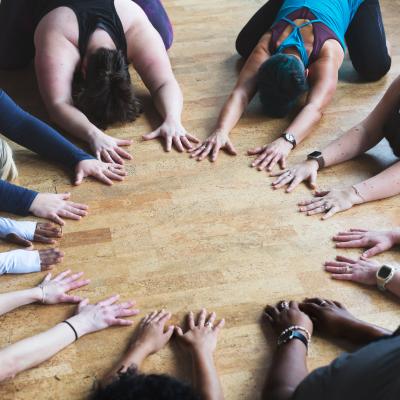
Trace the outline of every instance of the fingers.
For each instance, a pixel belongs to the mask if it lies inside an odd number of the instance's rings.
[[[125,319],[115,318],[110,321],[110,326],[129,326],[133,324],[133,321]]]
[[[212,312],[207,319],[207,323],[205,324],[213,326],[214,323],[216,318],[216,313],[214,312]]]
[[[133,158],[131,154],[125,150],[120,147],[117,147],[114,149],[117,154],[122,157],[128,160],[132,160]],[[119,144],[119,146],[127,146],[132,143],[129,140],[129,144]],[[122,163],[121,161],[119,164],[123,164],[123,159],[122,161],[121,159]],[[120,142],[126,142],[124,141],[117,141]]]
[[[101,159],[105,162],[109,163],[113,163],[113,159],[111,157],[111,155],[110,155],[108,150],[104,149],[102,150],[101,151]]]
[[[184,152],[184,148],[179,137],[175,136],[173,138],[173,143],[175,147],[178,151],[179,152]]]
[[[216,326],[214,326],[213,330],[217,332],[218,332],[224,327],[225,323],[225,319],[221,319]]]
[[[180,140],[184,147],[188,150],[192,149],[193,147],[192,143],[190,142],[186,136],[181,136]]]
[[[105,174],[105,172],[101,172],[99,171],[95,173],[94,176],[96,178],[101,182],[102,182],[110,186],[114,184],[113,183],[112,180],[108,178]]]
[[[212,150],[211,157],[211,161],[214,162],[217,160],[218,154],[220,150],[220,148],[221,148],[219,144],[215,144]]]
[[[64,255],[65,254],[58,249],[49,249],[47,250],[39,250],[39,254],[42,267],[43,266],[48,266],[57,264],[61,262],[62,262]]]
[[[208,143],[207,143],[205,148],[203,150],[199,155],[197,158],[198,161],[201,161],[205,159],[210,153],[214,145],[214,144],[210,142]]]
[[[192,142],[196,143],[200,143],[200,140],[194,136],[188,133],[186,133],[186,137]]]
[[[272,171],[272,170],[275,166],[281,159],[282,158],[284,158],[279,154],[275,156],[270,163],[267,169],[267,171]]]
[[[178,326],[175,326],[175,333],[180,337],[182,337],[184,335],[183,332],[182,328]]]
[[[116,142],[118,146],[130,146],[132,144],[132,140],[128,139],[116,139]]]
[[[291,193],[303,180],[303,178],[299,176],[295,176],[294,178],[286,190],[287,193]]]
[[[269,321],[272,322],[278,317],[279,313],[278,309],[275,307],[274,307],[267,305],[264,311]]]
[[[117,302],[120,297],[119,295],[114,295],[110,297],[97,303],[97,305],[104,306],[108,306],[113,304]]]
[[[363,257],[367,258],[372,257],[381,253],[386,250],[379,244],[375,245],[375,246],[368,250],[363,253]]]
[[[34,237],[34,241],[39,243],[50,244],[54,244],[56,241],[54,239],[40,235],[35,234]]]
[[[83,299],[79,296],[65,294],[60,297],[60,302],[65,303],[80,303],[82,300]]]
[[[206,309],[203,308],[200,312],[198,317],[197,326],[200,327],[204,327],[205,321],[207,314]]]
[[[166,144],[164,145],[166,145],[165,150],[168,152],[170,152],[172,148],[172,141],[173,141],[171,136],[167,136],[165,139]]]
[[[338,255],[336,258],[337,261],[343,262],[351,264],[357,264],[358,260],[356,260],[346,257]]]
[[[331,208],[322,218],[322,220],[326,220],[330,218],[336,214],[341,211],[338,207],[335,206]]]
[[[84,299],[79,303],[78,308],[78,312],[79,312],[85,307],[89,304],[89,299],[87,298],[85,299]]]
[[[65,221],[60,218],[57,214],[54,213],[50,215],[49,218],[50,219],[61,226],[64,226],[65,225]]]
[[[190,311],[188,315],[188,321],[189,327],[190,329],[194,329],[195,328],[194,315],[192,311]]]

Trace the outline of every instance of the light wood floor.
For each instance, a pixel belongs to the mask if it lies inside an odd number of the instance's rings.
[[[325,222],[297,214],[295,203],[311,194],[304,186],[291,195],[271,191],[268,177],[249,168],[248,148],[266,143],[277,137],[287,125],[286,120],[269,120],[259,115],[259,103],[255,101],[231,136],[240,154],[235,159],[223,154],[216,164],[194,162],[185,155],[163,152],[159,142],[141,143],[140,136],[158,124],[151,111],[134,124],[109,130],[115,136],[133,138],[135,160],[128,165],[129,179],[110,188],[91,181],[78,188],[71,187],[69,173],[15,146],[17,162],[21,173],[20,183],[36,190],[55,192],[72,191],[74,200],[90,204],[90,215],[79,223],[69,222],[59,245],[66,253],[65,261],[55,272],[69,268],[86,273],[93,283],[80,293],[94,301],[115,293],[137,300],[143,314],[163,307],[172,311],[174,323],[180,322],[186,312],[204,306],[226,318],[227,324],[221,335],[216,357],[227,400],[257,400],[270,363],[274,342],[265,340],[259,321],[264,305],[283,299],[302,300],[305,296],[316,295],[341,300],[359,317],[394,329],[399,323],[398,302],[373,290],[331,281],[322,269],[322,262],[337,255],[330,238],[334,233],[349,227],[388,228],[399,224],[399,197],[352,209]],[[170,53],[173,66],[185,96],[184,126],[203,139],[210,133],[220,108],[235,80],[238,58],[234,49],[235,37],[248,18],[264,2],[252,0],[166,0],[165,4],[175,25],[175,42]],[[49,361],[0,386],[0,399],[85,399],[96,380],[120,355],[132,334],[133,328],[108,330],[82,338]],[[365,116],[400,70],[399,32],[400,1],[382,0],[382,5],[388,36],[393,48],[393,67],[388,77],[375,84],[358,84],[347,60],[344,66],[337,93],[323,120],[312,136],[292,154],[291,162],[302,160],[307,153],[324,145]],[[45,330],[72,314],[73,306],[46,307],[32,305],[8,314],[0,319],[0,347]],[[382,144],[368,156],[322,172],[318,180],[322,187],[337,187],[355,183],[375,173],[393,160],[387,144]],[[36,115],[46,117],[31,70],[1,75],[0,84],[23,106]],[[168,373],[188,378],[188,361],[173,344],[145,363],[145,370]],[[311,348],[308,365],[312,369],[325,364],[343,350],[317,336]],[[42,274],[1,277],[1,292],[30,287],[40,281]],[[400,254],[389,252],[377,259],[394,263]],[[347,255],[358,256],[360,251],[345,251]],[[2,244],[1,251],[11,248]]]

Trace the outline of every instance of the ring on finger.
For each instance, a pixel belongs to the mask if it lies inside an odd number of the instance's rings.
[[[212,329],[213,327],[213,325],[210,321],[208,322],[204,325],[208,328]]]
[[[352,266],[348,265],[345,267],[346,273],[351,273],[353,269]]]
[[[330,206],[328,202],[325,202],[323,206],[324,210],[327,211],[328,211],[332,208],[331,205]]]
[[[327,302],[323,300],[320,302],[320,306],[324,306],[328,303]]]
[[[279,304],[279,308],[282,310],[289,309],[289,305],[287,301],[283,301]]]

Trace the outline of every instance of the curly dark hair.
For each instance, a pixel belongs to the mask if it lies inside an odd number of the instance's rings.
[[[258,88],[261,102],[265,113],[270,116],[277,117],[284,117],[294,108],[297,103],[300,96],[308,90],[308,86],[303,63],[293,55],[283,54],[276,54],[261,65],[258,72]]]
[[[87,116],[89,120],[101,129],[105,129],[110,125],[117,122],[129,122],[133,121],[138,117],[142,110],[139,100],[135,96],[126,60],[123,54],[120,50],[116,50],[101,48],[88,57],[87,70],[84,78],[76,75],[74,83],[74,104],[79,109]]]
[[[107,386],[96,390],[91,400],[200,400],[200,397],[194,391],[191,386],[172,377],[165,375],[149,374],[149,375],[138,373],[136,369],[130,368],[127,372],[119,374],[119,378],[114,381]]]

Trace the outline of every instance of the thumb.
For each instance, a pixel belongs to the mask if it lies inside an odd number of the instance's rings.
[[[128,146],[132,144],[132,140],[128,139],[117,139],[116,142],[118,146]]]
[[[372,257],[376,255],[381,253],[382,251],[382,250],[379,245],[375,245],[375,246],[368,250],[363,253],[363,256],[367,258]]]
[[[183,332],[181,328],[182,327],[176,326],[175,325],[175,330],[174,330],[176,334],[180,337],[184,336],[183,335]]]
[[[64,193],[60,195],[63,200],[68,200],[70,198],[71,194],[72,193],[65,192],[67,193]]]
[[[154,131],[144,135],[142,135],[142,139],[146,141],[148,140],[152,140],[158,137],[159,135],[160,130],[156,130]]]
[[[32,242],[28,240],[22,238],[16,234],[15,233],[11,233],[6,236],[6,240],[12,243],[25,247],[30,247],[32,246]]]
[[[225,148],[229,154],[233,155],[237,155],[237,152],[234,146],[231,141],[228,141],[225,146]]]
[[[77,313],[81,312],[84,307],[85,307],[89,304],[89,300],[90,299],[86,298],[84,299],[78,304],[78,308]]]
[[[75,181],[75,185],[79,185],[82,183],[84,176],[85,178],[84,171],[81,169],[79,169],[77,172]]]
[[[166,338],[169,340],[172,336],[174,332],[174,328],[176,328],[172,325],[168,327],[166,332],[165,333]]]
[[[315,172],[313,172],[310,177],[310,185],[311,189],[316,189],[317,187],[317,173]]]

